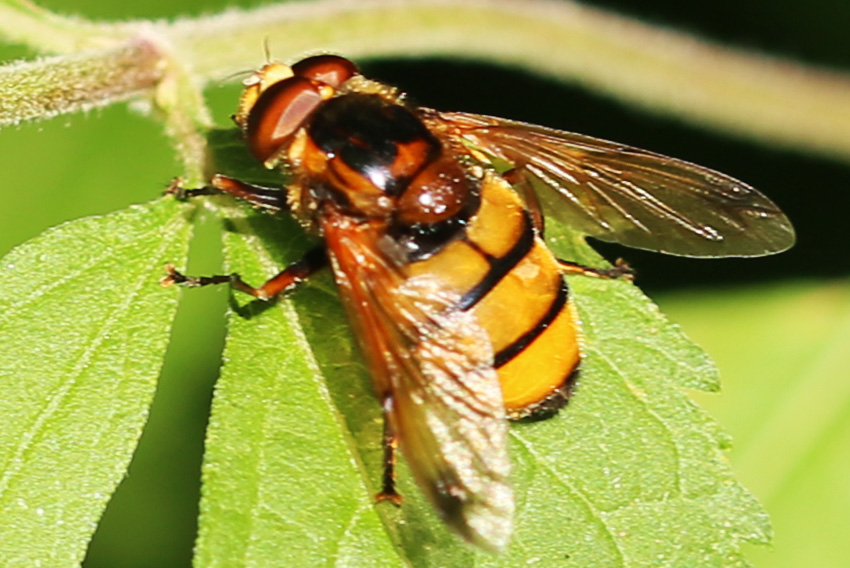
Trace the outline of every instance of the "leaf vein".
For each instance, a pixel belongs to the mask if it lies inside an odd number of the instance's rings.
[[[170,244],[169,239],[162,239],[160,245],[150,257],[148,270],[141,271],[136,281],[130,288],[123,302],[111,312],[89,342],[88,346],[80,355],[58,390],[52,395],[43,409],[39,412],[29,429],[21,436],[10,460],[10,465],[0,478],[0,499],[4,498],[12,479],[24,468],[24,456],[48,421],[60,407],[62,403],[77,384],[87,365],[122,315],[126,314],[157,264]],[[182,221],[173,218],[168,224],[169,229]]]
[[[655,421],[663,430],[667,435],[670,447],[674,453],[675,460],[678,465],[675,470],[675,484],[677,496],[683,496],[682,481],[682,458],[676,434],[661,416],[650,405],[645,398],[637,395],[634,383],[623,379],[624,384],[633,397],[638,402],[645,408],[647,415]],[[622,371],[612,358],[598,350],[593,350],[595,356],[609,365],[619,377],[625,377],[629,375]],[[670,385],[671,388],[677,388],[673,385]]]
[[[536,462],[549,472],[556,482],[563,486],[568,491],[577,496],[579,500],[593,517],[597,519],[598,523],[601,527],[603,532],[609,539],[620,558],[621,564],[625,561],[626,555],[621,545],[611,530],[605,522],[604,514],[592,504],[588,496],[583,493],[579,488],[568,479],[568,475],[562,472],[556,471],[545,457],[534,451],[533,445],[514,429],[511,429],[511,436],[520,442],[528,453],[535,458]]]

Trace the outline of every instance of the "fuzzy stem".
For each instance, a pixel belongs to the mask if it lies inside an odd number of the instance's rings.
[[[112,35],[112,42],[127,34],[116,33],[112,34],[104,27],[80,18],[62,16],[53,13],[27,0],[0,0],[0,36],[8,43],[26,45],[37,51],[44,53],[68,53],[81,50],[106,47],[105,43]]]
[[[645,24],[633,19],[567,1],[527,0],[416,0],[401,2],[366,0],[320,0],[315,2],[275,5],[247,12],[231,12],[205,19],[176,21],[169,31],[177,51],[185,50],[199,73],[212,78],[255,67],[262,54],[262,40],[267,37],[273,53],[288,61],[306,52],[327,50],[353,57],[400,56],[444,56],[486,60],[530,69],[559,79],[573,81],[593,90],[659,114],[668,114],[702,126],[785,147],[850,159],[850,76],[752,52],[724,47],[683,33]],[[216,37],[222,41],[211,50]]]
[[[157,85],[163,73],[159,56],[151,44],[143,41],[135,41],[130,43],[110,48],[42,59],[31,62],[13,64],[0,68],[0,83],[3,87],[0,99],[0,126],[14,124],[26,120],[51,117],[67,113],[85,110],[145,93]]]
[[[193,77],[183,83],[202,83],[256,67],[266,38],[277,57],[289,61],[306,52],[333,51],[352,57],[405,56],[459,56],[519,66],[578,84],[659,114],[671,115],[703,126],[778,145],[850,160],[850,76],[720,45],[569,1],[521,0],[324,0],[278,4],[247,11],[233,10],[217,16],[162,22],[96,24],[51,16],[20,0],[0,1],[0,34],[48,50],[70,49],[78,39],[86,37],[88,46],[123,38],[130,46],[0,69],[0,85],[11,85],[12,94],[0,97],[0,125],[126,99],[147,88],[153,88],[158,77],[154,59],[140,46],[139,37],[156,38],[150,43],[167,47],[168,57]],[[36,41],[49,29],[56,29],[56,37]],[[39,33],[19,33],[9,28],[16,25]],[[29,83],[29,90],[13,93],[20,83]],[[14,14],[19,24],[6,22],[6,13]],[[64,80],[66,69],[72,70],[72,81]],[[106,76],[117,78],[107,86]],[[137,71],[126,67],[139,64]]]

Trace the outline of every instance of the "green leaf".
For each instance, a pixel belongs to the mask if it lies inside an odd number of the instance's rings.
[[[247,314],[231,316],[222,374],[217,385],[207,440],[204,467],[200,527],[196,558],[196,566],[316,566],[331,563],[335,565],[400,565],[381,525],[359,467],[352,452],[346,426],[329,393],[289,300],[274,304],[248,303]],[[296,225],[265,216],[247,216],[237,209],[227,209],[231,222],[225,248],[230,266],[255,283],[277,272],[286,259],[269,257],[261,243],[250,236],[261,235],[285,251],[303,238]]]
[[[400,509],[373,501],[381,476],[381,413],[329,277],[324,274],[278,303],[266,304],[235,296],[224,370],[216,395],[207,448],[198,557],[200,566],[313,566],[318,565],[511,566],[542,561],[541,565],[726,567],[747,565],[740,552],[742,542],[766,542],[770,530],[766,515],[752,496],[733,479],[723,451],[730,441],[710,418],[684,395],[682,388],[717,389],[714,365],[630,283],[577,276],[569,279],[582,321],[586,354],[580,383],[568,408],[550,421],[512,426],[511,446],[518,507],[516,533],[508,551],[498,557],[475,551],[449,533],[424,500],[403,466],[399,484],[406,501]],[[219,210],[227,219],[226,251],[229,267],[257,285],[297,258],[313,242],[290,220],[223,204]],[[602,262],[581,239],[562,230],[553,244],[559,254],[591,264]]]
[[[850,290],[845,279],[829,283],[795,282],[778,284],[771,287],[703,292],[695,303],[693,296],[671,295],[662,299],[662,304],[714,353],[724,376],[724,397],[699,397],[736,437],[732,463],[741,479],[753,490],[771,514],[777,537],[771,549],[753,551],[753,558],[761,568],[789,568],[803,566],[834,567],[846,565],[847,551],[846,527],[850,525],[850,493],[846,490],[850,472],[847,447],[850,442],[850,381],[846,380],[850,362]]]
[[[88,542],[112,492],[123,477],[144,425],[167,343],[170,323],[176,310],[177,294],[158,284],[166,261],[184,262],[189,235],[188,207],[168,198],[103,216],[86,218],[63,224],[16,248],[3,259],[0,295],[0,417],[0,564],[4,566],[77,566],[82,560]]]

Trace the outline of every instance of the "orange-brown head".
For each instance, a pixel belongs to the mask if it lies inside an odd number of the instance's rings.
[[[283,153],[297,131],[322,102],[332,97],[339,86],[358,73],[356,66],[347,59],[332,55],[321,55],[307,58],[290,67],[279,63],[267,63],[245,81],[245,87],[234,120],[245,133],[248,146],[253,156],[270,168],[275,166],[284,158]]]
[[[244,132],[251,153],[269,168],[284,164],[293,176],[287,199],[295,215],[308,225],[312,225],[325,206],[331,204],[346,214],[385,222],[402,234],[410,227],[417,231],[423,226],[432,233],[448,235],[464,220],[476,187],[452,153],[444,151],[444,142],[429,129],[416,108],[409,107],[395,90],[362,77],[353,63],[338,56],[325,55],[308,58],[289,67],[275,63],[265,65],[248,80],[235,119]],[[450,228],[434,226],[448,221],[453,223]]]

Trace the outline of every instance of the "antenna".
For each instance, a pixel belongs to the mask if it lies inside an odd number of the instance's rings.
[[[267,64],[271,63],[271,59],[269,41],[269,37],[266,35],[263,40],[264,53],[265,57],[265,63]]]
[[[241,70],[229,74],[215,81],[215,85],[219,86],[229,82],[234,79],[238,78],[242,76],[247,76],[253,74],[256,70]]]

